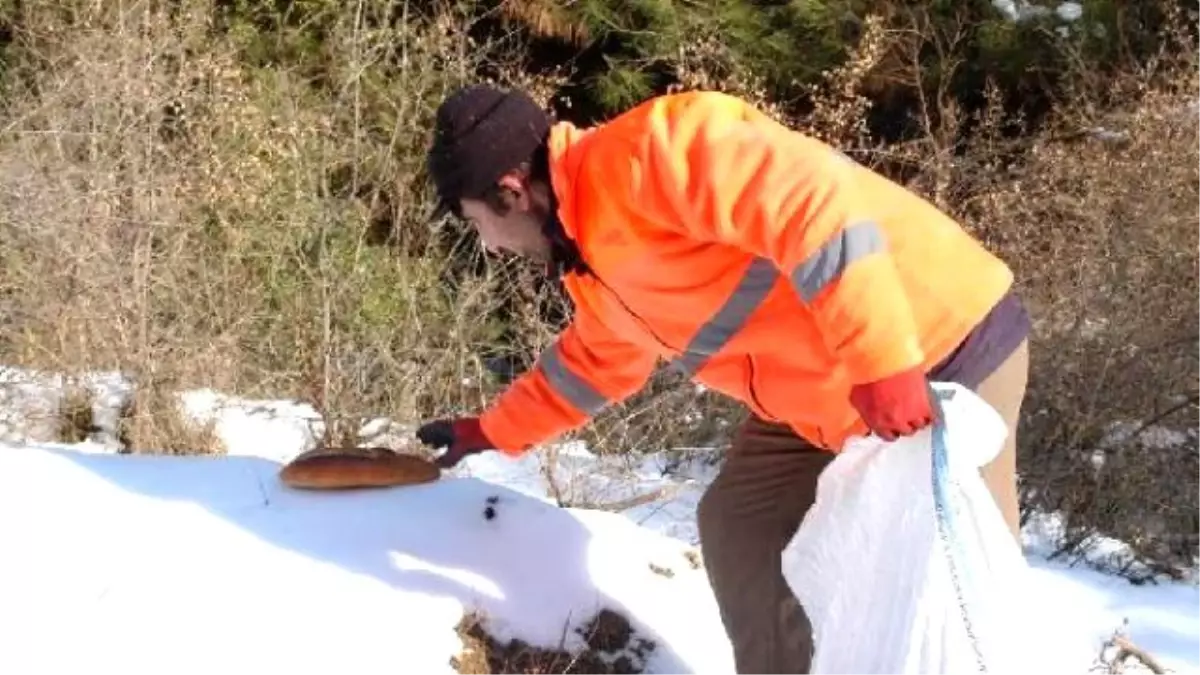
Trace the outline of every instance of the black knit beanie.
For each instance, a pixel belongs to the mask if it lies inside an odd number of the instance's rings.
[[[471,85],[455,91],[438,107],[432,144],[427,155],[427,168],[437,190],[439,202],[435,214],[435,218],[449,211],[458,215],[460,198],[479,198],[505,173],[518,167],[546,140],[550,125],[549,115],[526,94],[519,91],[507,91],[488,85]]]

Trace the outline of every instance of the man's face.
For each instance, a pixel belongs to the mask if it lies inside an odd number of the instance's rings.
[[[478,233],[485,248],[492,252],[502,251],[524,257],[540,263],[549,262],[551,257],[551,244],[544,232],[544,225],[549,215],[546,207],[525,182],[517,178],[506,177],[501,183],[502,190],[499,204],[491,204],[482,200],[464,199],[460,201],[463,216],[468,220]]]

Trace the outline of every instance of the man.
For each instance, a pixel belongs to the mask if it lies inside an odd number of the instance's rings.
[[[583,425],[607,405],[634,394],[662,359],[709,387],[744,402],[752,412],[697,510],[702,552],[740,672],[808,672],[812,647],[810,625],[780,573],[780,554],[814,500],[818,475],[850,436],[871,433],[889,440],[915,433],[932,423],[928,380],[956,381],[975,390],[1005,417],[1010,433],[1005,449],[983,473],[1016,537],[1015,430],[1026,383],[1028,318],[1011,290],[1013,277],[1008,267],[930,204],[818,141],[784,127],[737,98],[708,91],[656,97],[592,129],[552,121],[527,95],[476,85],[450,95],[439,110],[428,164],[443,206],[473,223],[486,247],[534,258],[559,274],[576,309],[571,322],[531,371],[522,375],[480,416],[431,422],[417,432],[423,443],[448,449],[438,460],[447,467],[472,453],[493,449],[514,456]]]

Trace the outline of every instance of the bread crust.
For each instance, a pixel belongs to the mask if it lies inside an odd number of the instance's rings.
[[[430,461],[421,457],[398,453],[385,448],[318,448],[300,454],[280,469],[279,477],[287,486],[303,489],[330,490],[402,486],[433,482],[440,478],[440,469]]]

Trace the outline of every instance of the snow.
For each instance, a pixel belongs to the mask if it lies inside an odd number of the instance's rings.
[[[434,484],[384,490],[310,493],[289,489],[276,478],[280,465],[317,442],[323,423],[311,406],[289,401],[248,400],[200,389],[180,395],[184,410],[197,422],[213,422],[229,456],[117,455],[101,431],[84,443],[68,444],[41,438],[0,438],[0,673],[115,668],[124,673],[248,671],[453,672],[449,659],[463,648],[455,627],[465,614],[479,611],[489,632],[499,639],[519,638],[537,646],[581,648],[577,630],[603,607],[628,617],[638,635],[656,644],[645,666],[649,672],[733,672],[730,650],[698,553],[695,507],[716,472],[715,451],[652,455],[635,459],[596,456],[581,443],[565,443],[512,460],[493,452],[471,457]],[[1058,522],[1048,515],[1025,528],[1029,596],[1039,603],[1029,614],[1060,637],[1060,656],[1080,675],[1090,671],[1105,640],[1127,621],[1127,636],[1174,672],[1200,673],[1200,589],[1195,582],[1136,585],[1093,569],[1047,560]],[[11,369],[0,373],[30,400],[54,400],[55,378],[16,376]],[[92,412],[127,402],[128,383],[116,376],[89,379],[99,393]],[[364,419],[359,439],[399,438],[407,432],[386,418]],[[1101,542],[1102,554],[1121,549],[1120,542]]]
[[[1076,2],[1063,2],[1055,10],[1058,16],[1065,21],[1075,21],[1081,18],[1083,14],[1083,6]]]
[[[657,672],[731,671],[729,652],[703,571],[690,568],[683,543],[657,535],[617,514],[566,509],[477,478],[450,478],[434,484],[384,490],[313,494],[290,490],[276,479],[277,464],[262,458],[88,454],[61,448],[0,445],[0,536],[7,552],[0,559],[0,672],[73,672],[111,667],[125,673],[158,672],[168,662],[172,673],[241,672],[452,672],[448,659],[462,648],[453,628],[468,609],[481,611],[492,634],[503,640],[517,636],[536,645],[578,647],[582,639],[573,630],[604,607],[629,617],[638,635],[656,643],[648,667]],[[482,513],[494,495],[496,516],[489,521]]]
[[[324,432],[324,423],[319,413],[310,405],[287,401],[254,400],[223,395],[210,389],[185,391],[181,396],[182,407],[190,422],[202,426],[211,425],[226,454],[233,456],[254,456],[285,462],[301,452],[314,448]]]
[[[509,486],[525,494],[542,499],[554,500],[556,491],[564,503],[598,506],[617,505],[649,494],[662,497],[619,510],[626,518],[645,528],[694,546],[699,546],[699,535],[695,521],[695,510],[706,485],[715,477],[716,468],[707,462],[709,454],[696,453],[681,461],[671,461],[660,455],[653,455],[631,464],[622,458],[598,457],[579,444],[563,444],[552,462],[547,452],[532,453],[513,460],[492,452],[465,458],[452,472],[457,475],[471,476]],[[554,477],[554,487],[545,479],[549,469]]]
[[[1079,20],[1083,15],[1083,6],[1077,2],[1061,2],[1053,9],[1043,5],[1030,3],[1025,0],[992,0],[992,5],[1009,19],[1018,22],[1046,16],[1052,13],[1056,14],[1062,21],[1071,22]]]

